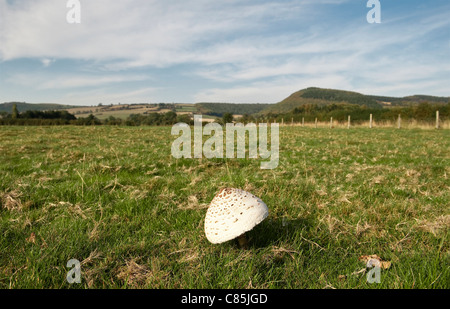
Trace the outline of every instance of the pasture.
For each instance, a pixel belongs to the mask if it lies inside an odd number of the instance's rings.
[[[449,238],[450,216],[450,130],[440,130],[377,128],[342,128],[280,127],[280,157],[278,169],[260,170],[260,159],[173,159],[170,146],[176,137],[170,135],[171,127],[119,127],[107,126],[89,127],[61,126],[57,127],[0,127],[0,288],[249,288],[282,289],[305,288],[450,288],[450,247]],[[212,246],[206,239],[203,228],[206,209],[214,196],[222,187],[236,187],[249,191],[262,199],[269,207],[269,217],[249,233],[249,248],[241,249],[232,241]],[[368,283],[364,258],[375,254],[390,265],[387,269],[381,269],[380,283]],[[66,265],[71,258],[81,261],[81,284],[69,284],[65,278],[69,269]]]

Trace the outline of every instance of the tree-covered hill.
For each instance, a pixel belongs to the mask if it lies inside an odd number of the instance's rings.
[[[381,109],[383,107],[374,99],[359,93],[347,91],[330,89],[325,89],[312,87],[301,90],[292,94],[284,100],[265,109],[262,113],[266,114],[269,113],[284,113],[292,111],[294,109],[303,105],[312,104],[320,106],[324,106],[332,104],[353,104],[363,106],[363,105],[369,108],[377,108]]]
[[[7,102],[5,103],[1,103],[0,106],[0,112],[4,112],[11,113],[12,111],[13,105],[15,104],[19,112],[34,111],[62,110],[66,109],[74,107],[74,106],[58,104],[46,103],[36,103],[14,102]]]
[[[256,114],[262,111],[273,104],[259,104],[239,103],[233,104],[235,103],[197,103],[195,105],[198,113],[202,114],[207,115],[222,117],[224,114],[229,113],[235,115],[242,115],[246,114],[251,115]]]
[[[269,106],[260,114],[279,113],[287,113],[292,111],[296,108],[306,105],[315,105],[319,106],[336,105],[345,105],[349,104],[370,109],[382,109],[383,107],[398,106],[414,106],[421,103],[440,104],[446,104],[450,102],[450,97],[441,97],[425,95],[416,95],[404,97],[393,97],[385,96],[365,95],[360,93],[348,91],[332,89],[327,89],[312,87],[295,92],[281,102]]]

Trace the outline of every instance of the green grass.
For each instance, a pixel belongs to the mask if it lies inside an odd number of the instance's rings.
[[[178,107],[177,105],[176,111],[179,112],[197,112],[197,109],[195,105],[179,105]]]
[[[171,142],[170,127],[0,127],[0,288],[336,288],[449,288],[450,164],[450,130],[339,129],[280,127],[280,166],[273,170],[260,170],[260,160],[230,159],[173,159],[170,152]],[[203,225],[207,206],[217,192],[226,186],[243,188],[260,197],[269,206],[270,216],[248,234],[250,242],[249,249],[239,249],[233,241],[218,245],[209,244],[204,234]],[[359,256],[375,254],[392,263],[389,269],[381,271],[381,284],[369,284]],[[71,258],[81,261],[82,283],[71,285],[66,282],[67,263]]]

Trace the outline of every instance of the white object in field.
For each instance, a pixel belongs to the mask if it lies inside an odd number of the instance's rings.
[[[224,188],[214,197],[207,211],[205,221],[205,233],[207,238],[211,243],[216,244],[228,241],[237,237],[252,229],[261,222],[268,216],[268,207],[261,199],[250,193],[240,189],[232,188]]]

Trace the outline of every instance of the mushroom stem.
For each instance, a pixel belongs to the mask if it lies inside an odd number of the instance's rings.
[[[248,244],[248,241],[246,236],[245,233],[241,235],[237,238],[238,243],[240,248],[246,248]]]

